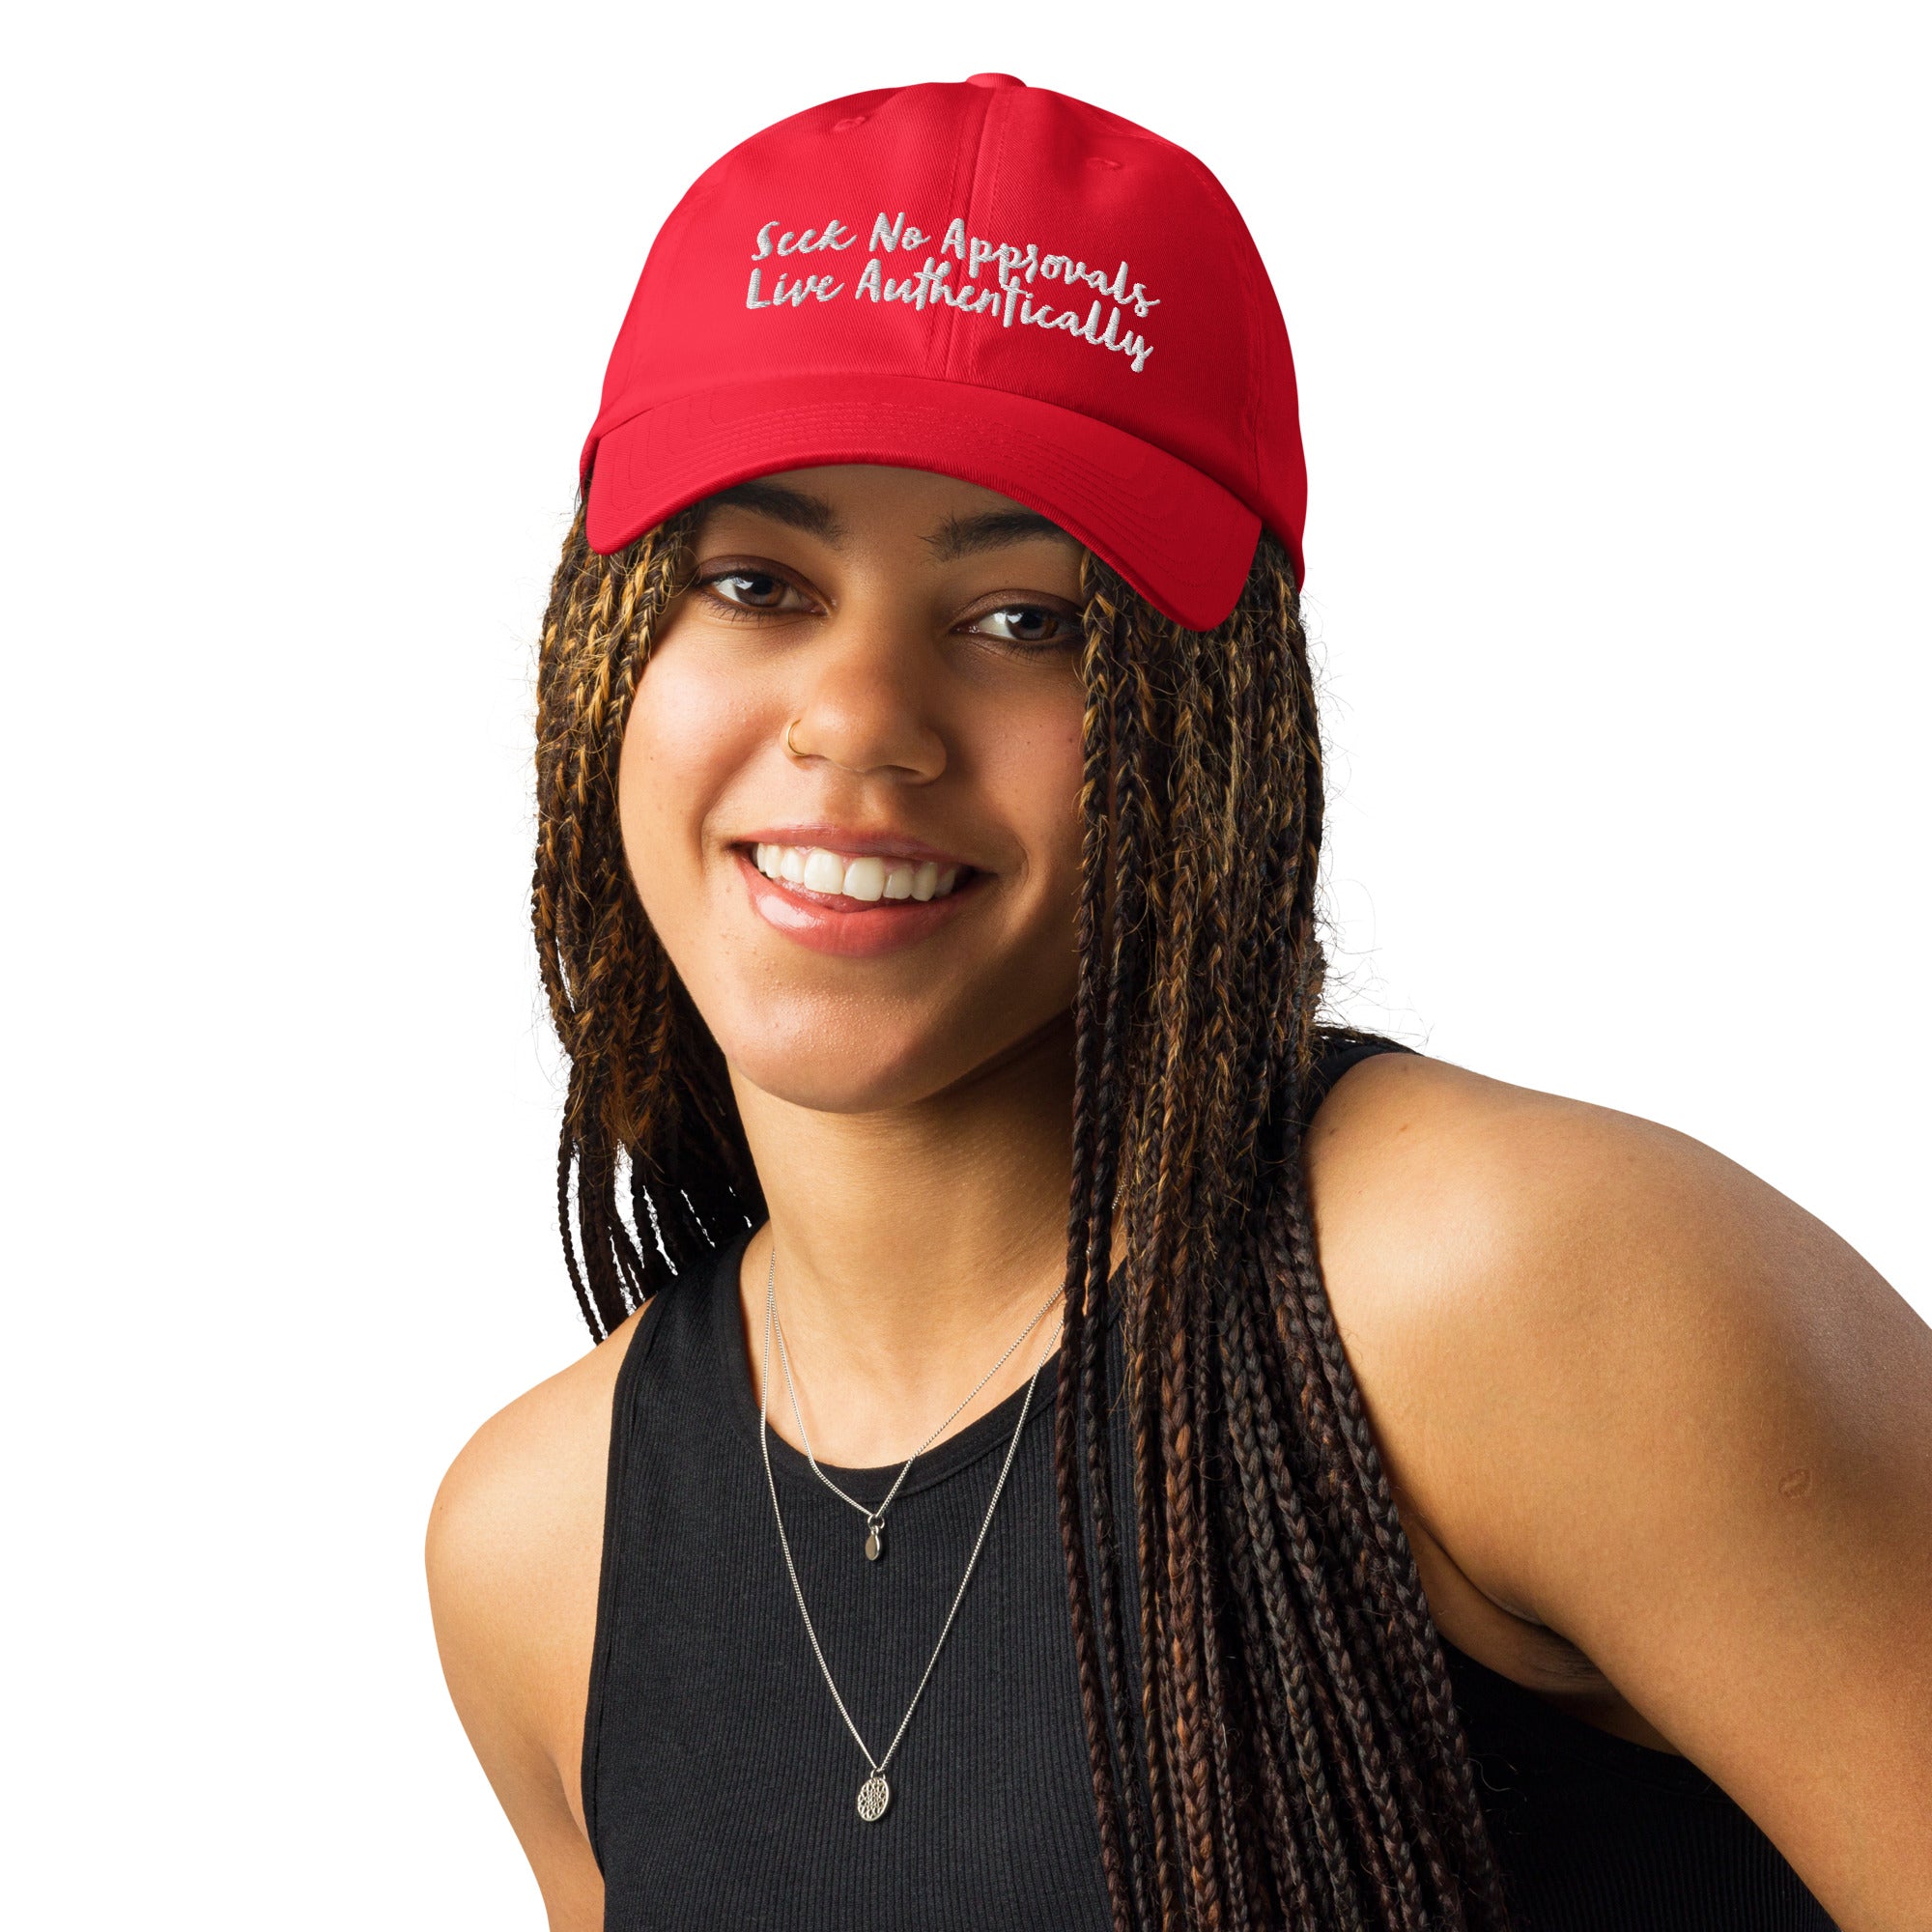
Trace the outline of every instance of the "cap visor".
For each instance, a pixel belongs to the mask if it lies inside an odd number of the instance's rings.
[[[1163,613],[1190,630],[1211,630],[1230,615],[1248,574],[1261,529],[1259,517],[1206,474],[1155,446],[1098,419],[1023,395],[938,379],[831,375],[746,384],[685,397],[636,415],[605,433],[595,446],[587,523],[590,547],[607,555],[708,494],[779,470],[843,463],[867,463],[931,470],[990,488],[1047,517],[1104,560]]]

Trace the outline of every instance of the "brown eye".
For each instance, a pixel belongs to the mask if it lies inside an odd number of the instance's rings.
[[[1067,640],[1072,631],[1071,622],[1061,612],[1043,606],[1015,604],[988,611],[970,626],[975,632],[1015,644],[1037,646],[1059,644]]]
[[[760,611],[806,608],[805,602],[794,586],[774,575],[754,570],[730,570],[703,579],[704,587],[722,601],[743,610]]]

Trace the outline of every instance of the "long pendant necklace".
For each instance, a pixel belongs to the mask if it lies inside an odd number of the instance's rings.
[[[1018,1445],[1039,1372],[1052,1350],[1042,1353],[1029,1378],[1026,1395],[988,1508],[939,1637],[902,1719],[883,1756],[875,1758],[851,1717],[829,1667],[810,1618],[784,1528],[770,1455],[767,1423],[770,1387],[769,1366],[775,1313],[775,1245],[768,1272],[766,1321],[761,1377],[760,1445],[786,1567],[811,1646],[836,1705],[870,1769],[857,1795],[857,1812],[864,1822],[874,1823],[884,1814],[892,1795],[884,1773],[907,1728],[955,1618],[987,1534]]]
[[[916,1461],[975,1398],[1024,1341],[1065,1289],[1057,1287],[989,1370],[910,1456],[883,1500],[873,1509],[861,1502],[833,1481],[816,1462],[797,1394],[782,1326],[773,1308],[772,1318],[792,1409],[810,1464],[820,1482],[865,1519],[867,1527],[864,1548],[867,1560],[876,1562],[883,1556],[886,1515]]]

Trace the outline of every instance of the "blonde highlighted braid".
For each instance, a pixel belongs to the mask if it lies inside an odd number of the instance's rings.
[[[1066,1297],[1054,1453],[1070,1611],[1106,1880],[1118,1929],[1501,1928],[1506,1918],[1444,1659],[1322,1285],[1300,1158],[1324,968],[1315,901],[1323,817],[1321,747],[1296,588],[1286,553],[1264,534],[1236,610],[1212,633],[1192,633],[1161,616],[1098,559],[1085,560],[1083,843]],[[538,720],[539,838],[531,904],[546,987],[571,1070],[558,1167],[559,1218],[571,1280],[594,1335],[694,1271],[765,1210],[718,1051],[645,920],[624,864],[616,804],[618,759],[631,700],[664,614],[690,581],[690,513],[606,559],[589,551],[581,514],[567,540],[543,628]],[[1103,1349],[1114,1296],[1120,1296],[1131,1456],[1132,1538],[1117,1520]],[[1136,1604],[1139,1670],[1130,1684],[1124,1618]],[[1110,1276],[1117,1219],[1125,1258]]]

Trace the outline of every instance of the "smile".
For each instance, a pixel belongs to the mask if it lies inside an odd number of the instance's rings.
[[[879,957],[921,945],[980,900],[989,874],[959,862],[911,851],[843,851],[835,846],[748,840],[732,849],[753,911],[770,928],[810,951],[850,959]]]
[[[958,865],[941,866],[930,860],[872,854],[847,856],[827,848],[760,843],[753,848],[755,869],[768,879],[804,888],[809,892],[865,904],[908,900],[922,903],[951,895],[960,880],[962,869]]]

